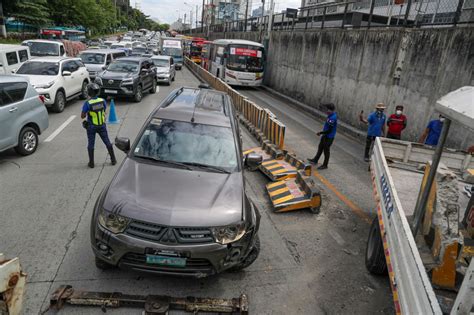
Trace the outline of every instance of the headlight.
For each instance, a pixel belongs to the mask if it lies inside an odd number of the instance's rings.
[[[126,79],[122,81],[121,85],[133,84],[133,79]]]
[[[241,223],[220,227],[211,228],[213,234],[216,241],[219,243],[224,245],[230,243],[237,241],[242,238],[242,237],[245,233],[245,224],[246,223],[242,222]]]
[[[94,83],[99,84],[97,85],[102,85],[102,79],[100,77],[96,77],[94,81]]]
[[[41,84],[33,86],[36,88],[47,89],[51,87],[51,86],[56,82],[52,81],[45,84]]]
[[[116,234],[118,233],[122,233],[126,228],[129,222],[129,219],[124,217],[117,214],[111,213],[104,210],[100,212],[98,219],[100,225],[111,232]]]

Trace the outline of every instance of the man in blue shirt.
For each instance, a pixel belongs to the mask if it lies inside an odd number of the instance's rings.
[[[105,122],[106,115],[105,114],[107,104],[105,100],[98,97],[100,91],[100,87],[97,84],[93,83],[88,85],[88,93],[91,98],[84,103],[81,114],[81,118],[83,119],[87,117],[87,121],[83,121],[83,127],[87,130],[89,163],[88,164],[89,168],[94,168],[94,158],[95,136],[97,132],[106,146],[111,158],[111,164],[116,165],[116,159],[112,145],[109,139]]]
[[[446,118],[441,115],[439,115],[439,119],[431,120],[428,125],[421,137],[420,136],[419,142],[422,143],[433,146],[437,146],[439,138],[443,127],[443,123],[445,119]]]
[[[334,140],[336,134],[337,128],[337,114],[335,111],[335,105],[331,103],[326,105],[328,115],[322,131],[317,133],[318,136],[322,136],[320,141],[316,155],[313,159],[308,159],[308,161],[317,164],[323,152],[324,152],[324,161],[322,165],[317,168],[320,169],[327,169],[330,155],[330,147]]]
[[[385,128],[386,116],[384,113],[385,105],[382,103],[378,103],[376,106],[376,110],[368,116],[367,120],[363,118],[363,112],[362,110],[359,117],[361,122],[368,124],[368,129],[367,134],[365,152],[364,159],[367,163],[370,159],[370,156],[369,156],[371,148],[376,137],[382,137],[385,133]]]

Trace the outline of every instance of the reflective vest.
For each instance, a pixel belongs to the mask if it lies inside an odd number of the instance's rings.
[[[96,126],[100,126],[104,125],[105,121],[105,101],[101,98],[95,98],[97,99],[92,99],[88,101],[89,105],[89,109],[88,114],[91,119],[91,123]]]

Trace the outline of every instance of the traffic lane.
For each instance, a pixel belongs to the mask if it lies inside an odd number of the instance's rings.
[[[0,174],[1,198],[0,214],[2,218],[0,233],[2,241],[2,251],[9,257],[19,256],[24,269],[28,274],[28,280],[39,292],[34,289],[27,296],[27,301],[38,301],[38,295],[46,298],[43,284],[52,281],[73,240],[77,235],[77,227],[84,217],[85,210],[91,208],[91,196],[97,189],[101,189],[112,177],[117,167],[110,166],[106,151],[99,138],[96,139],[96,168],[92,169],[87,168],[87,139],[85,131],[82,127],[80,118],[76,117],[69,125],[50,142],[41,144],[36,153],[27,157],[10,156],[8,160],[0,164]],[[117,114],[125,119],[125,124],[108,126],[110,138],[113,139],[123,126],[129,136],[134,137],[150,112],[166,95],[160,93],[153,95],[146,95],[139,107],[134,107],[135,117],[127,119],[126,115],[130,107],[138,104],[132,103],[128,106],[117,106]],[[83,101],[76,101],[69,104],[66,111],[56,116],[66,119],[73,113],[80,113]],[[39,304],[28,309],[36,312],[39,308]],[[125,154],[117,152],[119,162]],[[118,104],[124,104],[127,100],[118,100]],[[190,80],[184,80],[183,84],[190,84]],[[141,109],[142,116],[137,115]],[[199,81],[195,80],[195,86]]]
[[[114,292],[119,291],[126,293],[141,294],[166,294],[176,296],[207,296],[228,298],[237,297],[243,293],[249,294],[251,302],[251,312],[257,314],[288,314],[296,309],[305,314],[311,314],[316,310],[321,311],[313,296],[313,292],[308,291],[305,286],[301,286],[301,279],[306,278],[301,274],[303,270],[293,255],[287,243],[269,217],[268,204],[262,203],[265,179],[258,172],[246,174],[247,189],[250,198],[264,207],[260,210],[262,214],[260,233],[262,248],[260,255],[256,262],[243,272],[233,273],[223,273],[219,275],[203,279],[160,276],[118,269],[103,271],[96,269],[94,265],[94,257],[90,248],[89,229],[89,220],[81,220],[77,233],[50,289],[49,294],[61,284],[70,284],[79,289]],[[91,309],[86,309],[78,307],[68,307],[68,314],[83,314],[86,310],[88,314],[102,314],[101,308]],[[114,314],[141,314],[141,310],[123,308],[114,310]],[[247,132],[243,131],[243,141],[245,146],[255,146],[256,142]],[[98,197],[98,191],[94,191],[91,201]],[[258,180],[258,185],[252,184],[254,180]],[[92,213],[92,209],[85,211]],[[303,302],[300,297],[305,297]]]
[[[328,170],[317,171],[328,180],[344,194],[366,213],[371,214],[375,213],[370,175],[368,171],[368,164],[363,161],[363,154],[364,146],[356,140],[339,131],[331,147],[331,154]],[[306,113],[288,104],[288,101],[282,99],[262,89],[242,88],[238,90],[244,95],[257,104],[272,111],[277,117],[281,121],[286,125],[285,138],[285,146],[302,158],[312,158],[316,155],[320,137],[315,134],[323,129],[323,123]],[[324,156],[321,156],[319,163],[323,162]]]

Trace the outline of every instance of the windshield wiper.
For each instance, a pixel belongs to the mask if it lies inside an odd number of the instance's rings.
[[[223,168],[216,166],[199,163],[193,162],[185,162],[182,164],[189,165],[204,168],[214,170],[223,173],[229,174],[232,173]]]
[[[192,170],[192,168],[183,163],[173,161],[165,160],[161,160],[153,157],[140,155],[133,155],[136,157],[151,160],[155,162],[157,162],[170,165],[177,166],[188,170]]]

